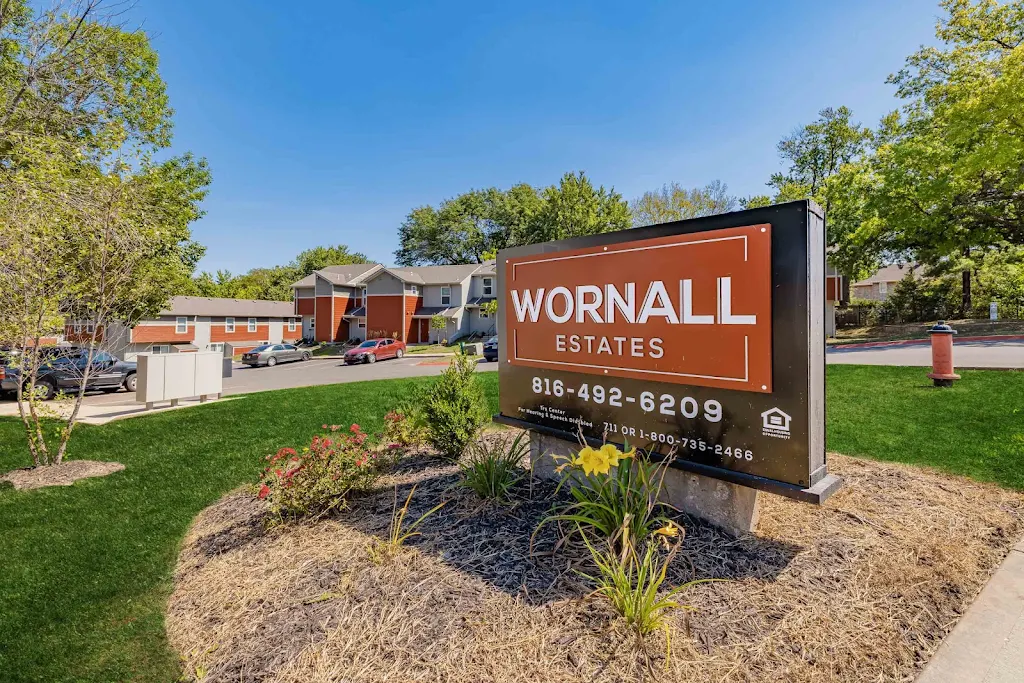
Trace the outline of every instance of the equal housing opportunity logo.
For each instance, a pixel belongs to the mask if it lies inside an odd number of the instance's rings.
[[[774,407],[761,413],[762,423],[762,431],[763,435],[777,438],[790,439],[790,430],[791,416],[786,413],[777,407]]]

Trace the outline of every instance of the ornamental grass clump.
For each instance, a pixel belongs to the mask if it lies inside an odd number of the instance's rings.
[[[573,501],[554,514],[544,519],[538,529],[551,522],[567,522],[572,524],[571,534],[576,531],[596,537],[597,542],[607,542],[619,552],[631,544],[643,544],[657,528],[664,527],[668,520],[662,512],[666,506],[658,500],[670,456],[658,463],[634,448],[628,448],[624,453],[612,444],[605,444],[599,448],[584,446],[581,450],[558,467],[557,471],[564,474],[558,488],[568,484]]]
[[[505,437],[489,443],[476,443],[470,446],[468,455],[460,465],[461,475],[461,485],[471,490],[483,499],[503,503],[508,501],[510,489],[526,475],[521,465],[529,450],[528,442],[525,441],[527,432],[520,432],[515,438]]]
[[[487,405],[483,391],[475,376],[475,362],[464,356],[459,355],[454,357],[447,369],[422,395],[422,411],[425,422],[428,442],[445,458],[456,460],[463,454],[488,418]]]
[[[680,603],[675,597],[697,584],[716,580],[712,579],[695,580],[663,590],[668,568],[678,552],[683,536],[681,528],[669,521],[653,532],[643,544],[640,552],[632,542],[626,542],[621,550],[616,552],[610,545],[598,548],[583,536],[598,571],[596,575],[580,574],[597,584],[594,593],[607,599],[615,611],[625,622],[628,628],[635,634],[638,646],[643,647],[645,637],[658,630],[662,630],[666,638],[666,667],[668,663],[671,649],[671,631],[666,620],[668,613],[675,609],[693,610],[691,606]],[[659,545],[668,550],[667,554],[663,553]]]
[[[397,486],[396,485],[393,511],[387,540],[373,539],[367,549],[371,560],[376,564],[382,564],[395,557],[409,538],[421,534],[416,529],[429,517],[446,505],[448,501],[443,501],[422,515],[406,527],[404,521],[417,486],[413,485],[403,506],[398,508]]]
[[[367,437],[358,424],[353,424],[346,433],[340,426],[323,426],[324,433],[314,436],[309,445],[298,451],[292,448],[282,448],[275,454],[267,457],[268,462],[257,488],[258,499],[266,500],[276,521],[326,513],[330,510],[345,507],[350,493],[371,488],[379,474],[377,454],[366,442]]]

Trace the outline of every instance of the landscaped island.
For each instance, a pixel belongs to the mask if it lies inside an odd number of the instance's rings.
[[[278,680],[312,680],[340,662],[368,662],[390,647],[385,666],[348,669],[353,680],[370,680],[387,672],[423,670],[428,678],[464,654],[469,675],[485,680],[484,667],[525,677],[543,670],[567,680],[593,674],[608,660],[605,676],[664,665],[661,631],[650,638],[649,661],[628,657],[622,621],[573,568],[594,576],[588,550],[575,541],[551,553],[557,530],[549,526],[537,535],[531,557],[527,540],[556,501],[549,484],[522,479],[508,490],[508,505],[483,504],[473,490],[452,485],[464,475],[458,465],[417,449],[375,483],[376,491],[318,519],[266,528],[267,509],[254,487],[270,453],[305,444],[325,424],[359,425],[369,435],[385,431],[385,414],[411,400],[431,377],[306,388],[246,395],[228,401],[78,430],[70,458],[124,463],[125,471],[63,487],[23,491],[0,488],[4,551],[0,556],[0,669],[13,680],[165,681],[206,674],[206,681],[280,665]],[[668,573],[666,588],[696,577],[730,580],[693,586],[677,598],[695,610],[669,613],[673,637],[669,672],[732,679],[772,677],[786,661],[795,673],[780,680],[907,677],[926,660],[1021,533],[1020,520],[1024,470],[1018,397],[1024,393],[1024,373],[967,371],[954,389],[934,391],[919,368],[833,366],[828,369],[828,449],[870,459],[830,457],[830,467],[846,479],[846,487],[821,509],[765,496],[758,534],[736,540],[694,520],[679,518],[683,541]],[[443,500],[391,562],[376,564],[369,548],[387,539],[395,503],[400,510],[416,481],[403,529]],[[0,418],[0,472],[27,464],[17,421]],[[497,376],[487,372],[476,377],[495,412]],[[383,618],[380,629],[361,630],[357,606]],[[274,665],[258,634],[281,630],[271,649],[281,656]],[[386,612],[377,600],[404,593],[410,599]],[[931,465],[944,473],[879,463],[871,459]],[[345,615],[359,639],[346,642]],[[397,646],[402,642],[424,649],[417,656]],[[412,619],[390,628],[402,614]]]

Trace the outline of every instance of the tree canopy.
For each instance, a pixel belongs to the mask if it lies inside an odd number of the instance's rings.
[[[318,246],[299,253],[290,263],[271,267],[257,267],[243,274],[236,275],[224,270],[214,273],[202,272],[195,276],[180,293],[189,295],[213,297],[270,300],[291,300],[293,295],[291,287],[295,282],[312,273],[328,266],[366,263],[371,260],[363,253],[349,251],[347,245]]]
[[[633,223],[636,227],[726,213],[737,209],[740,203],[736,197],[729,194],[727,185],[716,180],[703,187],[688,189],[675,182],[663,186],[660,190],[648,191],[631,202],[630,207]]]
[[[1024,110],[1024,1],[1001,4],[992,0],[942,0],[946,14],[937,25],[938,46],[923,48],[908,57],[903,68],[888,78],[904,101],[903,108],[886,116],[875,133],[873,148],[860,160],[846,165],[827,189],[838,205],[830,217],[842,235],[844,260],[853,265],[904,255],[941,269],[964,272],[964,309],[970,309],[970,273],[994,252],[1024,244]]]
[[[412,210],[399,229],[400,247],[394,254],[399,265],[480,263],[497,249],[572,236],[593,234],[630,227],[629,207],[617,192],[594,186],[583,172],[565,174],[559,183],[540,191],[523,182],[503,191],[496,188],[473,190],[442,202],[438,207],[424,206]]]

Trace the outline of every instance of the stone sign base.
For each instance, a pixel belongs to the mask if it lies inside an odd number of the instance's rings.
[[[755,531],[759,516],[759,498],[757,490],[696,474],[669,468],[665,474],[660,500],[683,512],[700,518],[736,536]],[[580,449],[580,444],[530,431],[530,453],[534,474],[544,479],[559,479],[560,475],[555,472],[555,468],[564,461],[558,461],[552,456],[568,456]]]

